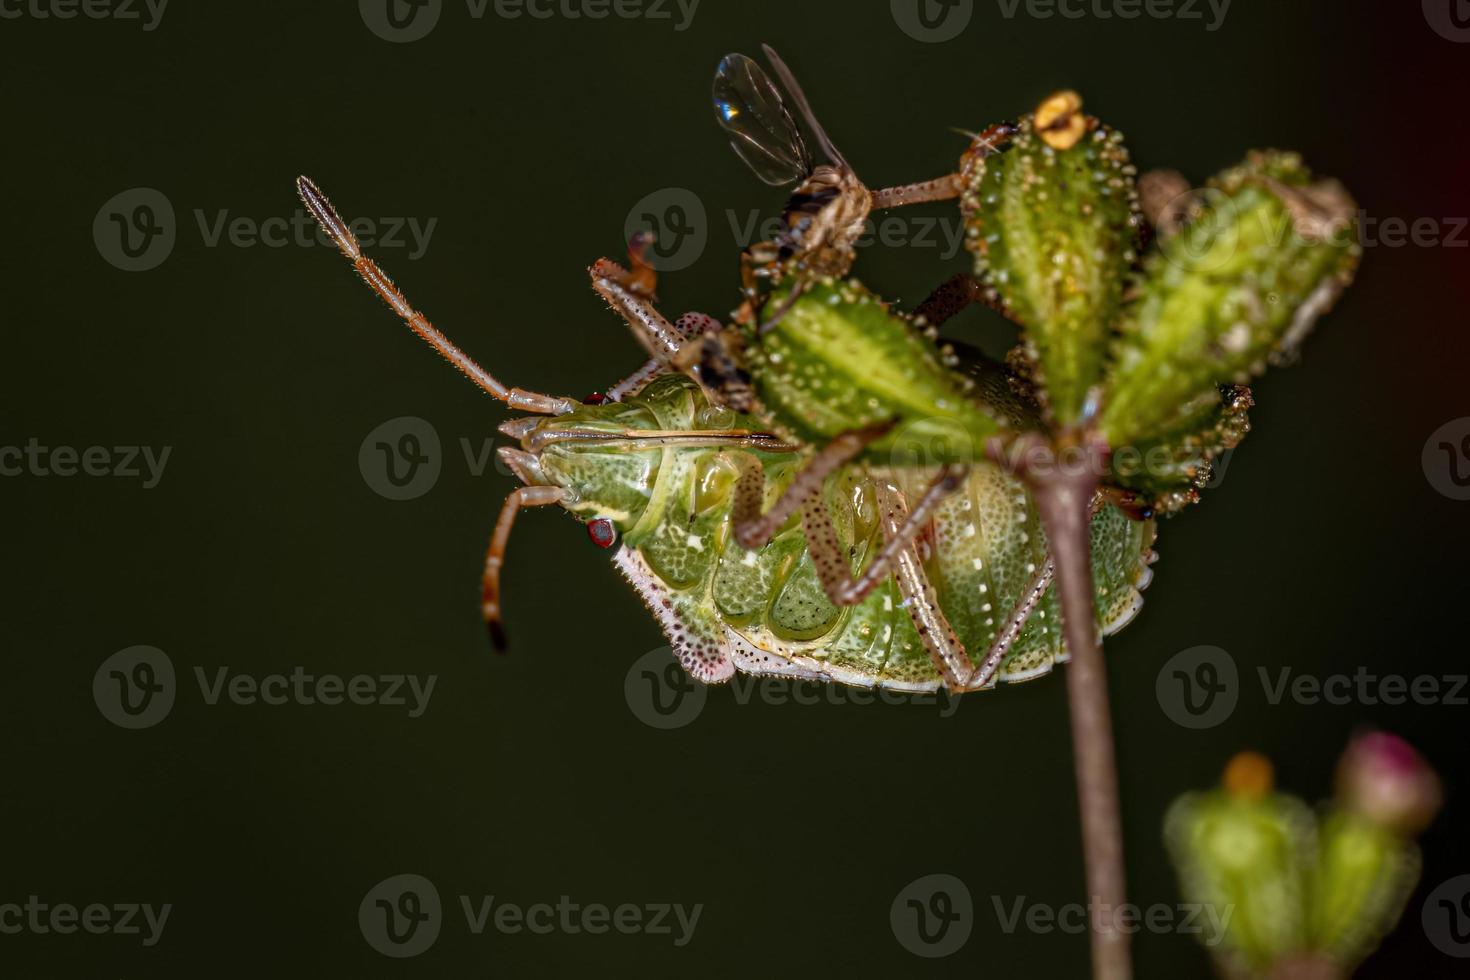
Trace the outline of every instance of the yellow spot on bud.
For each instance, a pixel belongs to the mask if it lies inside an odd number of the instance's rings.
[[[1063,151],[1072,147],[1080,140],[1086,131],[1086,121],[1081,111],[1082,103],[1080,95],[1071,89],[1055,93],[1043,101],[1034,112],[1034,128],[1044,142],[1053,149]]]
[[[1263,798],[1273,788],[1274,774],[1272,765],[1267,758],[1257,752],[1245,751],[1234,756],[1226,766],[1222,779],[1223,787],[1228,795],[1242,800],[1253,801]]]

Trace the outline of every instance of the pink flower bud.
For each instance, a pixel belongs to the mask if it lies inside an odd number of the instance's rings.
[[[1370,732],[1352,739],[1339,764],[1337,775],[1338,796],[1345,806],[1380,825],[1411,836],[1421,832],[1433,819],[1443,802],[1439,778],[1417,752],[1400,737],[1381,732]]]

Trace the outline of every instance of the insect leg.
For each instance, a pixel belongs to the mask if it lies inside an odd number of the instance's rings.
[[[976,689],[992,686],[995,675],[1038,604],[1053,580],[1055,573],[1055,562],[1048,556],[1047,560],[1036,572],[1020,598],[1007,617],[1005,627],[996,637],[969,684],[969,688]]]
[[[984,305],[1014,321],[1015,317],[1006,307],[994,289],[985,285],[980,279],[970,273],[959,273],[935,288],[914,311],[914,320],[926,326],[937,328],[971,304]]]
[[[621,401],[629,395],[637,392],[652,379],[670,370],[671,360],[667,358],[661,359],[656,357],[650,359],[636,371],[607,390],[606,397],[612,401]],[[708,324],[713,324],[715,329],[719,328],[718,321],[703,314],[687,313],[674,323],[673,328],[681,337],[681,351],[689,338],[709,329]]]
[[[768,511],[762,515],[765,482],[764,471],[758,458],[746,455],[736,461],[742,470],[735,487],[732,514],[735,541],[744,549],[755,550],[767,544],[789,517],[809,499],[820,492],[828,476],[862,452],[863,448],[891,430],[892,422],[841,433],[814,455]]]
[[[1054,578],[1056,569],[1055,562],[1048,551],[1047,559],[1035,573],[1006,619],[1006,625],[996,637],[977,671],[971,686],[977,688],[991,686],[996,673]],[[1096,515],[1109,500],[1100,490],[1094,497],[1089,510],[1089,520]]]
[[[872,205],[874,209],[883,209],[918,203],[948,200],[958,197],[961,192],[961,174],[953,173],[925,181],[887,188],[872,192]]]
[[[921,513],[917,506],[913,513],[906,514],[902,494],[893,485],[880,485],[878,492],[880,506],[883,510],[883,528],[886,541],[885,552],[901,541],[896,554],[894,575],[906,609],[926,649],[949,690],[956,692],[972,689],[976,667],[939,606],[935,591],[924,569],[910,534],[905,537],[905,531]]]
[[[307,176],[297,178],[298,193],[308,211],[346,257],[350,260],[361,277],[419,337],[428,343],[454,366],[490,395],[516,409],[544,414],[559,415],[575,410],[577,403],[573,400],[515,388],[508,388],[486,371],[431,324],[424,315],[413,308],[402,293],[372,259],[364,255],[356,237],[317,186]]]
[[[604,258],[594,263],[589,269],[593,288],[627,322],[635,337],[655,360],[667,364],[683,344],[685,338],[653,305],[650,293],[642,292],[636,275],[611,260]]]
[[[501,619],[500,590],[500,576],[511,530],[520,508],[556,504],[565,497],[565,489],[552,486],[525,486],[512,491],[503,505],[492,534],[486,557],[482,583],[482,613],[494,645],[499,650],[505,649],[506,641]]]
[[[911,512],[905,509],[901,498],[891,498],[884,506],[885,546],[856,579],[852,577],[846,557],[826,508],[819,499],[809,499],[802,511],[802,522],[812,560],[825,592],[834,605],[850,605],[858,603],[893,572],[894,564],[905,550],[912,547],[914,540],[927,523],[940,502],[959,488],[968,476],[969,468],[963,465],[945,466],[925,491]]]

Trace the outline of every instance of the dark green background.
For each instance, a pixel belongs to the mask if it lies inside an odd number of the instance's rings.
[[[1235,2],[1218,32],[1198,21],[1005,18],[985,0],[959,39],[920,44],[897,28],[886,3],[702,2],[687,32],[664,20],[473,20],[456,0],[424,41],[392,45],[369,33],[353,3],[172,3],[156,31],[122,21],[0,19],[0,88],[6,97],[2,444],[173,446],[163,482],[27,476],[2,480],[6,572],[2,901],[174,903],[161,944],[114,936],[0,936],[0,974],[62,977],[672,975],[1083,976],[1086,937],[1001,932],[990,896],[1062,905],[1083,894],[1062,679],[967,698],[951,719],[926,706],[743,704],[717,689],[694,724],[666,733],[641,724],[622,693],[630,663],[664,642],[651,619],[578,526],[557,513],[531,512],[516,531],[506,583],[513,654],[491,656],[475,608],[483,546],[510,478],[467,471],[456,439],[486,437],[505,413],[431,355],[322,247],[205,247],[194,210],[262,220],[297,210],[291,179],[309,172],[348,215],[438,217],[427,255],[375,251],[423,310],[507,383],[581,396],[623,375],[639,358],[625,329],[586,288],[585,265],[620,250],[628,208],[664,186],[692,188],[711,215],[701,261],[660,284],[666,310],[732,308],[738,248],[724,215],[782,203],[743,169],[713,124],[708,84],[719,56],[770,41],[790,60],[835,139],[870,185],[926,178],[952,167],[968,129],[1014,115],[1064,84],[1127,134],[1136,161],[1204,178],[1258,145],[1290,146],[1347,183],[1371,217],[1465,216],[1463,91],[1469,49],[1431,32],[1417,4]],[[1467,508],[1434,492],[1419,465],[1424,440],[1442,423],[1466,414],[1465,249],[1377,246],[1298,366],[1260,383],[1254,431],[1205,505],[1165,524],[1144,614],[1109,646],[1133,901],[1179,900],[1158,836],[1162,811],[1178,792],[1211,784],[1231,752],[1253,746],[1273,756],[1283,786],[1318,800],[1348,734],[1369,723],[1407,735],[1447,777],[1450,802],[1424,841],[1426,879],[1366,976],[1455,976],[1459,965],[1426,942],[1417,915],[1427,889],[1470,868],[1464,840],[1467,708],[1268,704],[1255,671],[1463,674]],[[693,943],[676,950],[667,936],[468,935],[455,895],[534,901],[704,903]],[[204,704],[193,667],[254,672],[437,673],[438,687],[422,719],[395,708]],[[439,943],[416,960],[385,960],[358,933],[356,906],[373,883],[403,871],[429,876],[449,906]],[[931,962],[906,953],[888,927],[889,902],[909,880],[938,871],[960,876],[975,899],[976,930],[961,953]],[[114,728],[92,704],[91,676],[105,657],[135,643],[162,647],[180,673],[179,701],[165,722],[140,732]],[[403,414],[431,420],[448,454],[437,487],[411,503],[380,498],[358,473],[358,445],[377,424]],[[1163,661],[1198,643],[1224,647],[1241,667],[1241,703],[1225,725],[1189,732],[1164,716],[1153,691]],[[92,219],[114,193],[157,187],[177,212],[177,247],[156,270],[119,272],[93,246]],[[873,247],[857,267],[870,286],[906,305],[965,262],[930,249]],[[1208,961],[1188,936],[1142,934],[1134,943],[1140,977],[1201,976]],[[1005,326],[979,311],[954,321],[954,335],[1004,347]]]

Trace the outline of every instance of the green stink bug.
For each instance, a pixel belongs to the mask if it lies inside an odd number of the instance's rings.
[[[1065,657],[1045,538],[1023,486],[996,466],[979,466],[925,518],[929,537],[892,547],[909,513],[908,500],[928,478],[917,470],[839,466],[821,473],[816,492],[832,517],[824,531],[849,572],[874,579],[854,602],[835,604],[823,589],[820,553],[794,519],[784,521],[757,550],[740,545],[736,532],[738,514],[787,495],[796,480],[813,478],[804,453],[728,408],[711,403],[698,383],[653,361],[591,404],[504,386],[434,328],[360,248],[350,230],[315,186],[303,176],[297,186],[308,208],[366,281],[414,331],[493,397],[534,414],[505,422],[500,430],[520,443],[499,453],[523,485],[508,497],[492,535],[483,578],[482,611],[498,646],[502,644],[499,578],[513,522],[522,507],[558,505],[587,523],[594,541],[606,548],[622,537],[615,561],[654,613],[686,670],[706,683],[727,680],[735,671],[805,677],[905,691],[970,690],[1041,675]],[[1150,574],[1152,525],[1131,521],[1113,506],[1101,506],[1091,522],[1099,629],[1112,633],[1135,615]],[[969,353],[963,364],[999,414],[1023,420],[1029,408],[1008,392],[1003,369]],[[989,651],[979,667],[962,673],[935,650],[937,643]],[[881,574],[870,571],[885,553],[891,562]]]

